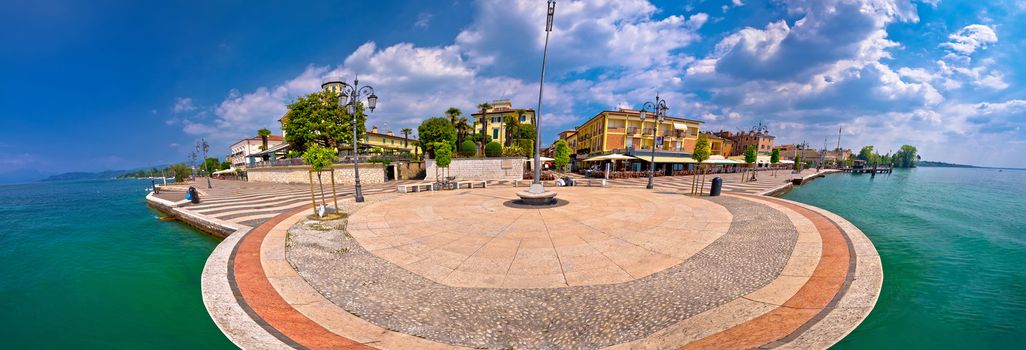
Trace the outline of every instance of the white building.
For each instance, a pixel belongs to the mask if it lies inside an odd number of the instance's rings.
[[[236,168],[244,167],[248,162],[247,157],[252,154],[258,153],[262,151],[264,146],[262,137],[257,136],[238,141],[231,145],[231,149],[227,161],[231,162],[232,166]],[[285,142],[283,136],[275,135],[271,135],[266,138],[268,139],[266,147],[271,148]],[[262,158],[255,161],[262,161]]]

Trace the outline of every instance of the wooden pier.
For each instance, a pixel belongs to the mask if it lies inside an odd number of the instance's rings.
[[[859,173],[880,174],[885,174],[883,173],[889,174],[893,172],[893,168],[889,167],[866,167],[862,168],[843,168],[842,171],[849,173]]]

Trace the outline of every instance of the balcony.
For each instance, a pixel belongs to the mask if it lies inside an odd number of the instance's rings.
[[[623,133],[627,130],[624,128],[609,127],[608,129],[607,127],[607,132],[612,133]]]
[[[630,127],[628,128],[627,129],[627,134],[632,135],[638,134],[640,131],[638,127]]]

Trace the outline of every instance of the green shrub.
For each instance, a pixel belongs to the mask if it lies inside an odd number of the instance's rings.
[[[508,157],[525,157],[525,151],[518,145],[515,144],[510,146],[503,149],[503,156]]]
[[[533,157],[535,148],[534,141],[533,139],[517,139],[516,145],[517,143],[524,152],[524,156]]]
[[[437,167],[444,168],[449,166],[451,162],[451,158],[452,154],[451,149],[451,145],[445,142],[437,142],[432,145],[432,148],[435,152],[435,156]]]
[[[459,154],[464,157],[471,157],[475,156],[477,152],[477,148],[474,142],[470,140],[465,140],[461,145],[460,149]]]
[[[502,155],[502,146],[497,142],[492,142],[488,143],[485,147],[485,153],[487,157],[498,157]]]

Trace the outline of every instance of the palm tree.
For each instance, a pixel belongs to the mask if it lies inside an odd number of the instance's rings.
[[[487,110],[493,108],[488,102],[483,102],[477,106],[480,110],[482,117],[481,116],[482,122],[482,135],[487,135],[488,125],[488,118],[486,114]],[[483,136],[482,139],[483,141]]]
[[[505,129],[505,146],[510,146],[513,139],[515,135],[515,133],[519,133],[520,125],[519,116],[508,115],[504,117]]]
[[[458,132],[458,144],[462,144],[463,140],[467,137],[467,132],[470,128],[470,125],[468,123],[468,119],[465,117],[459,117],[455,119],[455,126]]]
[[[261,137],[262,141],[262,151],[266,151],[268,148],[269,136],[271,135],[271,131],[265,128],[261,128],[263,129],[258,130],[258,135]],[[263,157],[265,161],[268,160],[269,156],[265,154]]]
[[[408,128],[403,128],[401,131],[401,132],[404,136],[404,147],[408,147],[409,134],[413,133],[412,132],[412,129]]]
[[[449,118],[451,123],[455,126],[457,122],[457,118],[462,114],[460,110],[461,109],[459,109],[455,107],[450,107],[445,111],[445,115]]]

